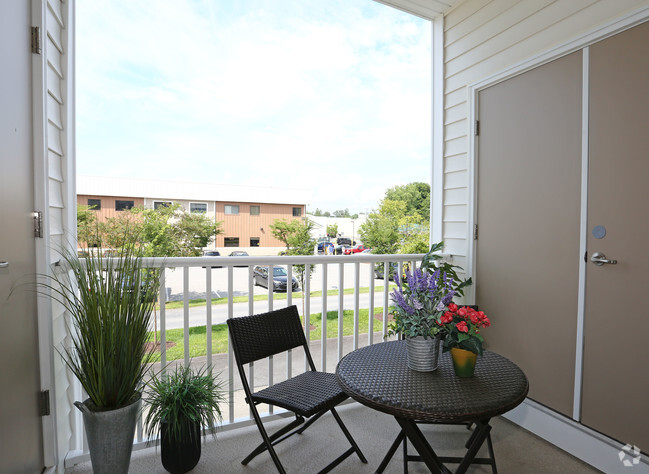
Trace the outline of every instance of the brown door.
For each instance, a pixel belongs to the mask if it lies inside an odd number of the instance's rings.
[[[519,365],[529,377],[531,398],[569,416],[573,409],[578,297],[581,148],[582,55],[578,52],[539,67],[481,91],[479,95],[480,134],[477,140],[477,209],[478,239],[476,243],[476,303],[491,318],[493,325],[484,332],[488,349],[501,353]]]
[[[649,22],[593,45],[590,49],[590,84],[588,218],[588,260],[586,278],[586,299],[584,325],[584,368],[582,402],[582,423],[626,443],[634,444],[645,452],[649,452],[649,409],[646,402],[649,391],[649,310],[647,294],[649,283],[649,131],[647,116],[649,109]],[[603,253],[608,260],[617,260],[617,264],[596,265],[590,261],[595,252]]]
[[[0,392],[0,472],[7,473],[39,472],[43,471],[43,448],[41,420],[38,408],[38,395],[40,388],[36,302],[33,290],[19,288],[9,297],[12,286],[33,279],[35,270],[35,254],[32,219],[33,198],[31,87],[31,62],[29,38],[30,26],[30,2],[3,2],[0,18],[0,60],[3,65],[3,77],[0,83],[0,236],[0,325],[1,329],[0,358],[0,377],[2,388]]]

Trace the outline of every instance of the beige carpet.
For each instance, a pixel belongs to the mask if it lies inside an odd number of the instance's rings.
[[[598,471],[505,419],[497,418],[492,420],[492,437],[498,470],[502,474],[549,473],[565,474],[574,473],[593,473]],[[338,411],[368,460],[368,464],[364,464],[354,455],[348,458],[333,471],[339,473],[373,473],[400,430],[392,417],[353,403],[339,407]],[[348,448],[347,441],[331,416],[326,414],[303,434],[295,436],[275,447],[287,473],[315,473]],[[268,473],[277,472],[269,455],[265,452],[252,460],[248,466],[241,466],[240,461],[262,440],[255,425],[218,433],[216,441],[208,437],[202,448],[202,458],[193,473]],[[422,425],[422,429],[438,454],[444,456],[460,456],[469,432],[463,426],[446,426]],[[130,474],[151,473],[164,473],[159,454],[155,447],[133,452],[130,470]],[[403,473],[402,450],[398,449],[385,473]],[[91,473],[90,463],[86,462],[66,470],[66,473]],[[430,472],[422,463],[410,462],[408,472],[417,473]],[[491,473],[490,466],[472,465],[468,473]],[[285,424],[287,420],[277,420],[266,424],[270,429]],[[480,454],[486,456],[486,442]]]

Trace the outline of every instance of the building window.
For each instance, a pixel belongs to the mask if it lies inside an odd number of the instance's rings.
[[[190,203],[190,212],[193,213],[206,213],[207,211],[207,204],[205,203]]]
[[[154,201],[154,209],[158,210],[157,209],[165,207],[170,207],[172,204],[172,202],[168,201]]]
[[[251,205],[250,208],[250,215],[260,215],[260,206],[258,205]]]
[[[227,247],[239,247],[239,238],[237,237],[225,237],[224,240],[224,246]]]
[[[225,214],[228,215],[238,215],[239,213],[239,205],[225,205]]]
[[[134,207],[134,201],[130,200],[116,200],[115,203],[115,210],[118,211],[128,210]]]
[[[259,247],[260,239],[259,237],[251,237],[250,240],[250,247]]]
[[[90,210],[101,210],[101,199],[88,199],[87,203]]]
[[[303,210],[299,207],[293,207],[292,211],[292,215],[295,217],[300,217],[301,215],[301,210]]]

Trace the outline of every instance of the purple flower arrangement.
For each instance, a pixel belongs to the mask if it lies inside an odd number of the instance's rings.
[[[388,335],[400,333],[408,337],[424,336],[424,338],[435,337],[441,330],[439,320],[452,300],[456,292],[453,288],[453,278],[439,269],[433,272],[426,272],[416,268],[411,272],[407,270],[405,274],[406,280],[405,284],[401,284],[401,279],[396,275],[397,288],[391,292],[391,297],[395,305],[393,310],[394,320],[390,325]]]

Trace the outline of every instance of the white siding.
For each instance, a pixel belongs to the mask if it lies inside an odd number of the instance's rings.
[[[568,42],[584,36],[592,31],[640,8],[649,5],[649,0],[466,0],[448,12],[444,19],[444,98],[444,200],[443,239],[446,245],[446,251],[462,258],[469,254],[469,213],[471,208],[469,201],[469,138],[472,128],[468,87],[489,77]]]

